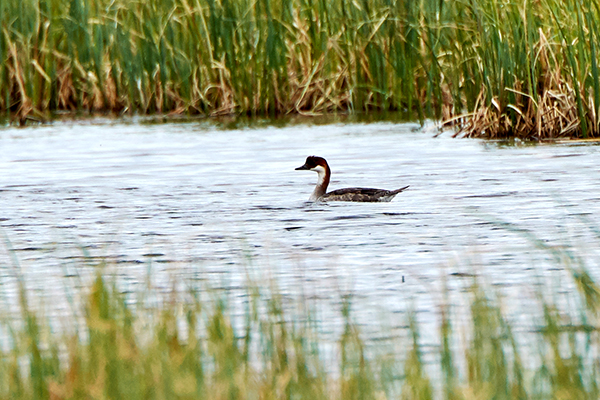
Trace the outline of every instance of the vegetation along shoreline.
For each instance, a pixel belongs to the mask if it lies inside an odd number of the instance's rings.
[[[327,2],[312,0],[206,0],[166,0],[151,2],[109,0],[5,0],[0,5],[0,112],[9,113],[13,121],[46,120],[55,111],[85,111],[118,113],[276,116],[294,113],[312,115],[333,112],[396,112],[409,120],[436,119],[455,129],[460,136],[494,138],[518,137],[523,139],[584,138],[599,137],[600,79],[597,62],[600,10],[595,3],[579,0],[478,0],[468,1],[333,0]]]

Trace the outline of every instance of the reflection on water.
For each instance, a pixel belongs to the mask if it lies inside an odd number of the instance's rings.
[[[589,227],[600,227],[597,217],[600,205],[597,146],[537,145],[499,145],[494,143],[438,137],[420,130],[418,125],[383,122],[241,127],[234,129],[202,122],[152,124],[109,122],[61,123],[43,127],[0,130],[0,226],[17,255],[29,289],[51,299],[47,304],[62,304],[64,277],[85,275],[82,259],[106,258],[114,262],[115,273],[131,286],[143,281],[149,272],[155,284],[168,288],[174,276],[241,291],[249,274],[261,282],[272,278],[289,297],[299,295],[330,300],[334,309],[341,293],[353,292],[357,318],[364,327],[380,326],[381,316],[390,311],[399,318],[385,321],[392,328],[406,324],[405,312],[412,306],[424,323],[436,322],[443,284],[456,291],[467,286],[473,274],[482,274],[508,296],[517,316],[533,297],[533,285],[541,276],[560,281],[565,275],[547,253],[539,250],[521,233],[501,226],[501,222],[512,223],[551,246],[576,245],[593,255],[597,241]],[[395,188],[410,184],[410,189],[398,195],[391,203],[357,203],[307,204],[317,176],[293,170],[312,154],[326,157],[333,171],[330,189],[354,186]],[[0,252],[3,299],[14,303],[13,263],[5,247]]]

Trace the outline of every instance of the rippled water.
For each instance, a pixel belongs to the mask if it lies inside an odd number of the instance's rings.
[[[576,246],[580,255],[593,259],[599,246],[592,228],[599,227],[600,177],[597,173],[600,147],[592,145],[502,145],[490,142],[437,137],[416,125],[388,123],[311,125],[226,129],[204,122],[152,124],[129,122],[97,121],[53,124],[47,127],[0,129],[0,230],[11,242],[0,251],[3,299],[10,301],[14,293],[14,264],[7,247],[13,247],[29,289],[50,299],[49,304],[59,304],[65,279],[84,272],[82,259],[97,257],[114,261],[116,274],[134,286],[150,272],[156,285],[168,287],[173,276],[238,290],[243,287],[249,274],[261,283],[273,279],[284,293],[292,297],[300,294],[331,301],[333,310],[341,293],[353,292],[357,321],[366,326],[404,326],[406,309],[415,308],[422,321],[435,323],[444,282],[453,290],[464,289],[474,272],[500,288],[517,311],[532,302],[533,284],[541,277],[564,281],[564,273],[547,251],[541,251],[523,234],[500,226],[507,221],[535,236],[548,246]],[[312,153],[327,158],[334,173],[330,189],[361,186],[391,189],[411,185],[390,203],[353,203],[311,204],[306,202],[316,181],[316,173],[294,170]]]

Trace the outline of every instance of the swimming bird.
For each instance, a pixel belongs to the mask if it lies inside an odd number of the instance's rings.
[[[335,190],[327,193],[326,191],[330,181],[331,173],[330,167],[324,158],[316,156],[309,156],[306,160],[305,164],[294,170],[310,170],[318,173],[318,181],[315,189],[309,199],[309,201],[341,201],[364,202],[389,202],[399,193],[410,187],[406,186],[395,190],[391,190],[368,188],[348,188]]]

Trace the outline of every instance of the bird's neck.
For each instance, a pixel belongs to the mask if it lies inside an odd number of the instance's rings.
[[[316,171],[318,174],[318,180],[315,188],[310,198],[311,201],[315,201],[325,194],[330,181],[331,172],[328,166],[326,168],[320,166]]]

